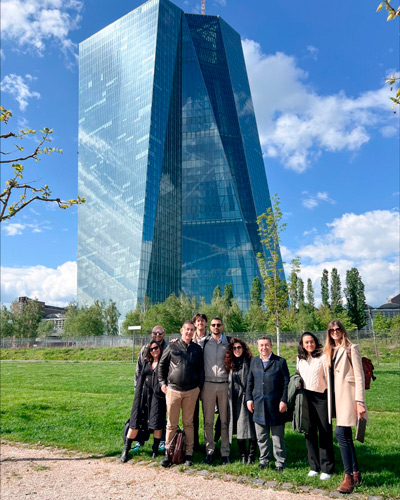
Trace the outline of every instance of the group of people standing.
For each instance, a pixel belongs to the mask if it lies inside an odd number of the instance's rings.
[[[268,337],[260,337],[257,342],[258,356],[253,357],[248,345],[241,338],[224,336],[222,319],[212,318],[207,334],[207,316],[199,313],[190,321],[185,321],[180,330],[181,337],[167,344],[164,339],[164,329],[159,325],[153,328],[152,340],[140,351],[135,378],[135,394],[126,441],[121,460],[126,463],[133,442],[141,432],[153,433],[153,459],[163,447],[161,440],[166,418],[168,414],[165,439],[167,447],[177,430],[181,412],[186,441],[185,466],[192,466],[193,451],[199,448],[199,400],[202,404],[204,428],[205,464],[214,464],[215,442],[220,435],[222,465],[228,464],[232,439],[236,436],[242,464],[254,464],[259,446],[259,469],[267,469],[271,460],[270,443],[278,473],[284,470],[287,456],[284,437],[285,424],[288,420],[288,389],[290,377],[286,360],[272,352],[272,340]],[[308,406],[309,431],[305,435],[310,469],[308,477],[319,476],[323,480],[331,479],[335,465],[331,418],[336,418],[335,433],[344,466],[345,477],[337,491],[348,494],[362,481],[350,428],[357,424],[357,418],[367,418],[365,403],[364,376],[359,348],[350,342],[344,326],[337,320],[328,325],[324,349],[314,334],[306,331],[300,338],[296,367]],[[165,467],[172,465],[167,453],[160,463]],[[214,426],[215,412],[219,416]]]

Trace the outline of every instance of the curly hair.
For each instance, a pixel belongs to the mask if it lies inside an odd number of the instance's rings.
[[[322,345],[318,339],[313,333],[309,332],[304,332],[301,337],[299,341],[298,350],[298,358],[301,359],[307,359],[309,355],[307,351],[304,349],[303,344],[303,338],[306,336],[311,336],[313,339],[315,343],[315,350],[311,353],[311,357],[320,357],[322,354]]]
[[[160,349],[160,354],[159,359],[161,358],[162,352],[162,347],[161,343],[156,341],[157,340],[152,340],[149,344],[146,353],[146,360],[150,363],[152,363],[154,360],[150,350],[152,346],[152,345],[156,344]]]
[[[252,354],[249,347],[246,342],[239,338],[233,337],[230,341],[225,355],[224,362],[225,368],[228,373],[234,369],[234,358],[233,347],[235,343],[240,343],[243,348],[243,353],[244,357],[248,359],[252,358]]]

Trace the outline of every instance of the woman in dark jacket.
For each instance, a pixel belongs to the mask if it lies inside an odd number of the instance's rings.
[[[157,341],[152,340],[149,345],[146,354],[146,359],[137,382],[128,431],[125,446],[120,460],[125,463],[128,459],[128,454],[133,441],[138,435],[139,429],[148,433],[153,431],[153,459],[158,455],[158,449],[166,417],[166,406],[165,395],[162,391],[158,379],[158,365],[162,352],[162,347]]]
[[[252,355],[248,346],[244,341],[238,338],[232,338],[227,349],[224,361],[226,370],[229,374],[228,384],[229,410],[229,438],[231,443],[233,435],[236,435],[242,464],[253,464],[255,459],[257,444],[255,429],[251,413],[248,411],[245,398],[246,394],[246,385],[250,361]],[[246,440],[250,440],[249,450],[247,454]]]

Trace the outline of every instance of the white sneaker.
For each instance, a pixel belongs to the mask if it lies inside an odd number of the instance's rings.
[[[322,472],[320,476],[320,480],[329,480],[332,476],[332,474],[330,474]]]
[[[308,474],[308,477],[314,477],[318,475],[318,472],[313,470],[310,470]]]

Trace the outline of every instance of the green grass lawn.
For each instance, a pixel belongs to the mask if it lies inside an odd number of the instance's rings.
[[[133,381],[134,367],[131,362],[29,361],[10,361],[1,362],[1,438],[11,441],[37,443],[110,456],[121,454],[123,425],[129,416],[133,393]],[[394,498],[400,496],[400,486],[398,477],[399,453],[399,365],[386,363],[376,370],[377,380],[366,394],[371,423],[367,428],[366,442],[362,445],[356,442],[357,451],[361,469],[364,473],[365,484],[357,490],[362,494],[377,495]],[[286,437],[288,455],[287,470],[278,477],[273,469],[259,472],[256,466],[241,466],[238,461],[239,457],[235,441],[232,447],[231,458],[233,463],[225,467],[210,467],[216,472],[289,482],[293,484],[335,489],[343,471],[338,448],[335,444],[337,475],[327,482],[307,478],[308,467],[304,436],[294,433],[288,423]],[[132,460],[150,459],[151,453],[150,441]],[[194,453],[195,468],[203,468],[204,453]],[[288,364],[290,371],[294,373],[294,362]]]

